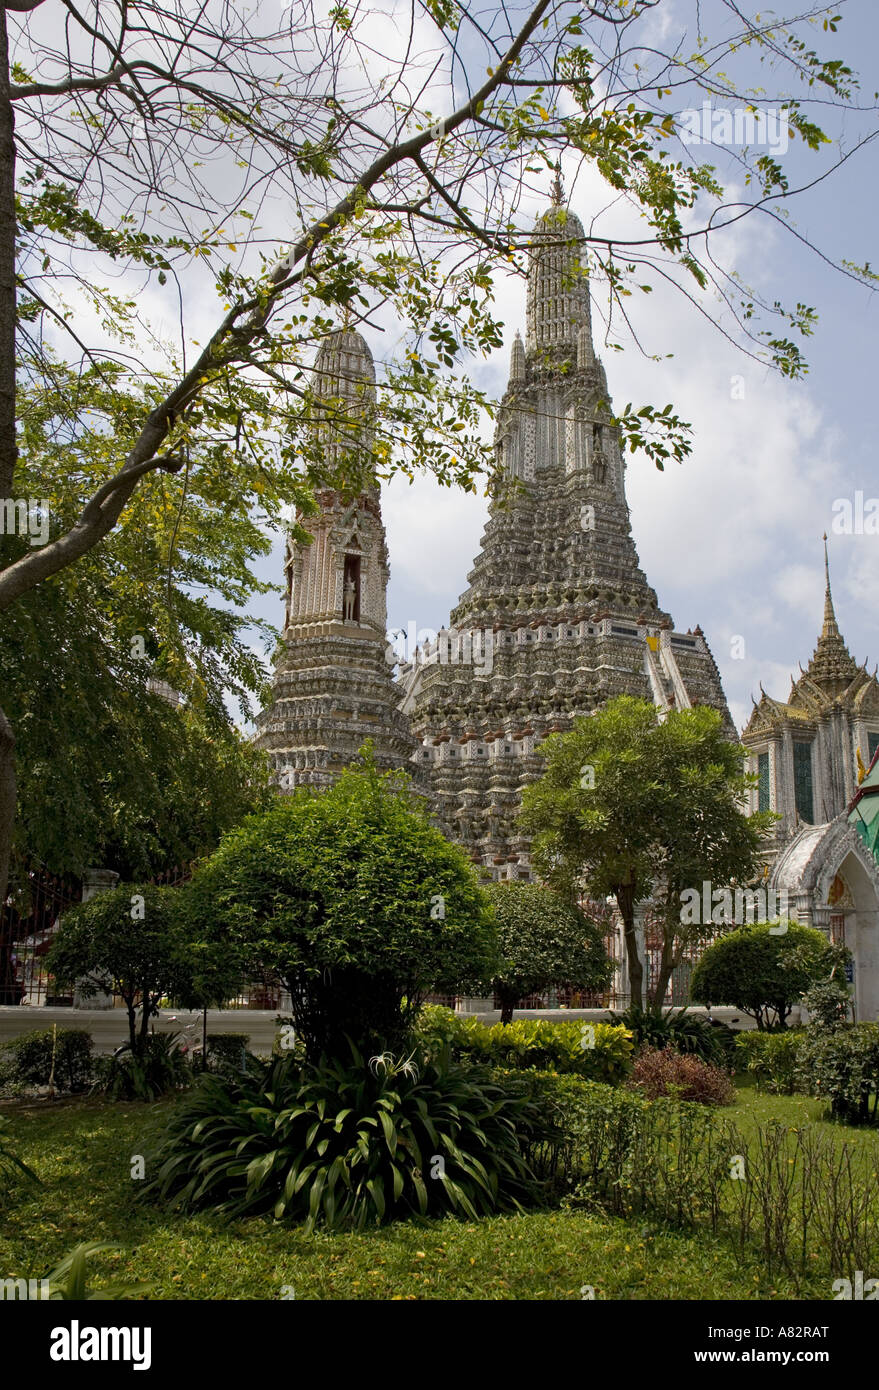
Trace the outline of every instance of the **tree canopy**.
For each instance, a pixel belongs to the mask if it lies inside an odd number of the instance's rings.
[[[199,952],[197,943],[188,933],[179,909],[179,890],[147,884],[127,884],[99,894],[63,914],[47,958],[47,966],[61,984],[75,985],[86,998],[108,991],[121,995],[127,1010],[132,1051],[141,1054],[146,1048],[152,1013],[164,995],[192,999]],[[220,979],[215,965],[214,983]],[[219,998],[223,998],[223,985],[219,985]],[[216,1002],[216,994],[203,1002]]]
[[[464,853],[429,823],[424,806],[402,774],[380,774],[368,757],[362,767],[345,770],[327,791],[302,788],[282,798],[269,810],[230,832],[181,892],[194,935],[221,943],[225,952],[239,960],[241,971],[278,976],[291,994],[295,1024],[310,1054],[347,1055],[346,1036],[361,1050],[405,1047],[410,1021],[427,993],[471,990],[485,985],[496,964],[495,937],[490,908]]]
[[[685,946],[705,927],[689,926],[682,911],[682,894],[707,880],[724,887],[733,879],[747,882],[755,870],[762,834],[773,818],[770,814],[744,815],[744,795],[754,779],[744,772],[743,750],[726,736],[719,712],[706,706],[669,711],[662,720],[652,703],[622,695],[576,723],[571,732],[551,736],[541,747],[546,772],[523,792],[522,824],[534,837],[534,864],[547,881],[572,897],[582,890],[599,899],[613,894],[617,901],[625,933],[631,1002],[639,1008],[643,1001],[643,965],[636,933],[636,904],[653,896],[658,903],[663,933],[662,959],[652,993],[655,1006],[661,1006],[672,971],[681,960]]]
[[[582,911],[560,895],[540,885],[523,883],[497,883],[487,888],[498,930],[498,948],[503,964],[492,982],[494,991],[501,998],[502,1022],[509,1023],[517,1003],[530,994],[563,985],[590,991],[601,989],[611,978],[612,964],[604,948],[603,933]]]
[[[748,924],[720,937],[707,948],[694,969],[691,979],[691,994],[695,1002],[711,1005],[731,1005],[754,1018],[760,1030],[783,1027],[793,1007],[812,986],[830,978],[847,956],[821,932],[793,921],[778,920],[773,922]]]

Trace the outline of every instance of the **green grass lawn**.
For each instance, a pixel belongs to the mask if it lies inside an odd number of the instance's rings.
[[[752,1078],[736,1078],[737,1102],[719,1113],[730,1116],[746,1136],[750,1136],[758,1125],[776,1119],[790,1126],[800,1127],[807,1124],[833,1139],[835,1143],[869,1149],[879,1158],[879,1129],[853,1127],[826,1120],[826,1102],[802,1095],[779,1096],[757,1091]]]
[[[7,1108],[19,1153],[40,1175],[44,1187],[11,1191],[0,1217],[0,1275],[44,1276],[77,1242],[93,1240],[119,1241],[125,1253],[96,1255],[90,1262],[96,1287],[105,1282],[152,1282],[155,1299],[450,1299],[581,1299],[583,1286],[592,1286],[598,1299],[733,1299],[797,1297],[793,1286],[781,1276],[767,1278],[757,1259],[742,1262],[722,1240],[649,1227],[642,1218],[626,1221],[578,1212],[545,1211],[468,1223],[451,1220],[401,1224],[358,1234],[304,1236],[301,1231],[260,1219],[229,1223],[212,1216],[178,1217],[136,1202],[131,1159],[143,1151],[145,1135],[162,1121],[172,1100],[149,1105],[80,1101]],[[742,1127],[773,1116],[792,1122],[815,1119],[821,1107],[809,1099],[761,1096],[745,1085],[738,1104],[728,1111]],[[821,1280],[798,1297],[832,1298],[827,1281]],[[856,1131],[827,1126],[841,1137],[863,1139]],[[863,1141],[879,1144],[877,1134]]]

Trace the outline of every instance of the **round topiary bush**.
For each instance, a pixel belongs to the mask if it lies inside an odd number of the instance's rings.
[[[349,1039],[368,1056],[388,1049],[397,1052],[407,1048],[411,1022],[427,993],[484,989],[497,963],[491,908],[465,855],[430,824],[423,802],[402,774],[381,775],[369,760],[362,769],[347,769],[328,790],[299,789],[230,833],[184,889],[184,911],[194,935],[236,958],[243,977],[279,977],[290,992],[295,1029],[313,1062],[322,1055],[347,1057]]]
[[[792,921],[749,924],[721,936],[707,947],[694,969],[691,979],[691,996],[694,1002],[714,1006],[730,1005],[753,1017],[761,1031],[783,1026],[792,1009],[810,987],[820,980],[827,979],[848,954],[832,944],[822,932]]]
[[[614,967],[604,947],[603,931],[576,906],[552,890],[535,884],[517,883],[500,883],[489,886],[486,890],[493,906],[498,930],[498,948],[504,964],[491,983],[501,1002],[501,1023],[510,1024],[516,1003],[530,994],[565,985],[589,991],[600,991],[609,981]]]

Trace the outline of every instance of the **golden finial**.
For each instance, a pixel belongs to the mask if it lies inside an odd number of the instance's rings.
[[[862,783],[866,775],[867,771],[862,758],[860,747],[858,746],[856,750],[856,756],[858,772],[857,773],[857,780],[859,786]]]

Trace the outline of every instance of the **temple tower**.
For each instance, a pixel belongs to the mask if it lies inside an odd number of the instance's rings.
[[[503,498],[494,501],[467,588],[451,616],[451,630],[404,668],[405,710],[421,746],[415,757],[433,791],[437,816],[444,829],[497,878],[529,877],[528,843],[515,823],[523,787],[541,773],[538,745],[550,732],[563,731],[611,697],[626,693],[653,700],[662,711],[702,702],[720,709],[731,737],[734,733],[715,663],[700,628],[677,634],[641,569],[631,532],[625,492],[625,462],[618,429],[613,425],[605,371],[594,351],[582,223],[562,202],[558,182],[552,205],[536,222],[530,259],[525,343],[517,334],[495,436],[498,461],[508,485]]]
[[[387,658],[386,590],[390,572],[378,485],[369,483],[357,497],[347,499],[336,489],[327,487],[318,494],[318,515],[298,518],[313,538],[308,545],[288,539],[286,560],[287,594],[285,622],[270,704],[259,716],[257,744],[269,753],[276,780],[283,791],[305,784],[325,786],[353,761],[365,740],[372,739],[376,764],[383,769],[405,767],[414,746],[404,717],[397,710],[399,696]],[[335,333],[322,345],[315,363],[316,394],[326,416],[316,427],[330,476],[357,447],[368,445],[375,407],[375,370],[370,350],[360,333],[347,329]]]
[[[809,665],[792,682],[787,702],[773,699],[762,689],[741,739],[750,752],[750,767],[759,779],[752,795],[752,810],[773,810],[781,816],[771,836],[774,852],[803,827],[826,823],[843,813],[857,789],[859,766],[868,767],[879,747],[879,681],[852,657],[840,632],[832,598],[826,534],[824,538],[825,595],[822,627]]]

